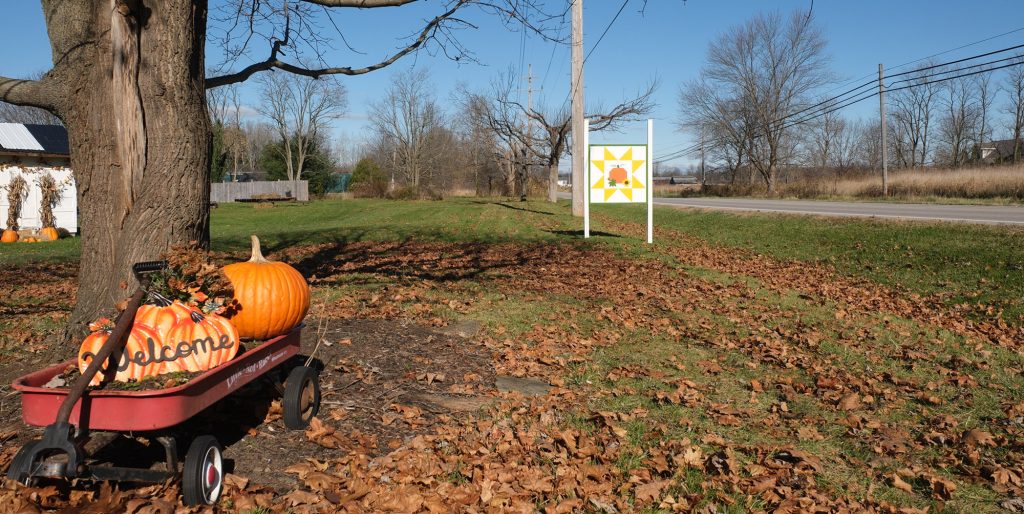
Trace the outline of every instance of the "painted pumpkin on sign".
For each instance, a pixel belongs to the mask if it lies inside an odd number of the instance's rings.
[[[627,182],[629,177],[626,169],[620,166],[617,166],[611,170],[608,175],[608,178],[614,181],[619,184],[623,184]]]
[[[149,358],[154,348],[159,346],[159,336],[155,330],[144,324],[133,324],[124,348],[117,362],[117,368],[114,380],[125,382],[132,380],[138,380],[161,373],[161,364]],[[78,354],[79,369],[83,373],[96,354],[107,340],[113,327],[109,319],[101,319],[89,326],[95,331],[84,339]],[[90,385],[99,385],[109,364],[108,362],[90,381]]]
[[[217,315],[205,316],[198,311],[192,310],[188,318],[180,321],[172,327],[160,351],[165,373],[181,371],[194,372],[211,369],[233,358],[238,352],[238,339],[236,334],[221,332],[221,322],[209,319]]]
[[[252,253],[249,261],[226,266],[223,270],[234,288],[234,297],[239,305],[238,312],[229,319],[237,330],[240,337],[248,339],[268,339],[288,332],[302,321],[309,308],[310,292],[307,282],[298,271],[286,263],[266,260],[261,253],[259,239],[252,235]]]

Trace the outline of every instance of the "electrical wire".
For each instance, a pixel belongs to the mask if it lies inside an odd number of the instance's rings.
[[[957,69],[945,70],[931,74],[891,82],[886,88],[887,92],[893,92],[929,84],[934,84],[960,78],[964,78],[1017,66],[1024,65],[1024,56],[1020,55],[996,59]],[[840,99],[869,85],[879,84],[877,80],[868,82],[830,98],[818,102],[802,110],[771,122],[771,124],[784,122],[813,110],[813,112],[792,122],[783,124],[782,129],[800,125],[846,108],[849,106],[879,95],[878,91],[858,92],[851,98]],[[893,75],[886,78],[897,77],[945,67],[957,63],[1018,49],[1024,48],[1024,44],[1021,44],[946,62],[925,68]],[[700,147],[700,144],[692,144],[681,151],[673,152],[655,160],[655,162],[663,162],[690,154]],[[1006,65],[957,75],[948,75],[991,65],[1009,60],[1017,60]],[[890,86],[906,82],[940,76],[940,79],[894,88]],[[912,62],[923,60],[930,57],[925,57]]]

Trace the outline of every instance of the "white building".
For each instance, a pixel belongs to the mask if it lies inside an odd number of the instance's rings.
[[[32,230],[42,228],[40,220],[41,195],[38,180],[47,173],[53,177],[61,189],[60,201],[53,209],[56,226],[74,233],[78,231],[76,185],[70,168],[68,136],[65,128],[58,125],[40,125],[9,123],[0,123],[0,225],[6,229],[8,206],[6,186],[15,176],[22,175],[29,185],[29,193],[22,207],[18,222],[20,229]]]

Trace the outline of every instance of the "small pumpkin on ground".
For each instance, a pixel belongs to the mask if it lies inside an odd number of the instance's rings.
[[[56,228],[49,226],[50,227],[45,227],[40,230],[40,233],[43,241],[55,241],[59,239],[59,234]]]
[[[262,254],[258,237],[253,234],[251,258],[247,261],[226,266],[222,269],[234,288],[234,298],[238,304],[237,311],[230,319],[242,339],[266,339],[287,333],[302,321],[308,310],[310,302],[310,289],[304,277],[294,268],[286,263],[267,260]]]
[[[144,324],[134,323],[130,332],[124,349],[117,364],[117,369],[114,380],[124,382],[131,380],[139,380],[162,373],[162,364],[150,359],[150,347],[159,347],[159,336],[155,330]],[[79,370],[84,373],[92,359],[109,337],[114,324],[107,317],[90,324],[90,329],[94,331],[83,341],[78,354]],[[90,385],[99,385],[102,380],[107,364],[91,380]],[[139,355],[143,356],[143,363],[139,364],[135,359]]]
[[[8,230],[4,230],[0,236],[0,242],[5,243],[12,243],[18,241],[19,237],[18,233],[14,230],[6,229]]]

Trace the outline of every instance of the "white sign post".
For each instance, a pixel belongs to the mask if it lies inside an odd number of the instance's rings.
[[[647,203],[647,243],[653,243],[653,120],[648,120],[647,129],[647,144],[633,145],[589,145],[589,125],[585,119],[584,146],[587,150],[586,163],[586,175],[587,186],[584,202],[584,238],[590,238],[590,203]]]

